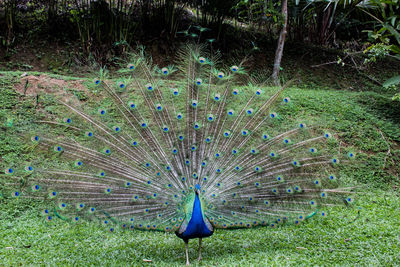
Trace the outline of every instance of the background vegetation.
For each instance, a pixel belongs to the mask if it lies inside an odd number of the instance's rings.
[[[221,49],[228,56],[246,55],[255,50],[268,51],[274,50],[278,39],[283,41],[278,43],[277,50],[286,42],[302,46],[318,46],[335,51],[335,62],[348,65],[362,72],[370,67],[370,63],[382,59],[399,61],[400,43],[400,9],[398,0],[355,0],[311,0],[307,1],[299,0],[230,0],[226,1],[210,0],[173,1],[168,0],[5,0],[0,2],[0,45],[3,49],[0,55],[3,59],[2,65],[7,64],[26,47],[35,48],[34,55],[40,62],[43,58],[43,52],[37,50],[41,45],[55,47],[62,56],[58,64],[63,66],[97,64],[112,66],[126,51],[139,45],[144,45],[161,61],[172,61],[170,57],[179,45],[189,38],[199,42],[212,42],[216,49]],[[399,77],[384,85],[398,84]],[[272,57],[264,57],[264,61],[271,61]],[[288,6],[283,11],[282,6]]]

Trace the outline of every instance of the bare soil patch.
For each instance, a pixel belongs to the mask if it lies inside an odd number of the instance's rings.
[[[83,80],[79,80],[67,81],[60,79],[52,78],[45,74],[37,76],[31,75],[21,77],[20,83],[15,84],[15,90],[20,93],[26,95],[36,95],[46,93],[53,94],[57,94],[59,93],[64,94],[66,89],[71,89],[81,91],[87,91],[87,87],[83,85]]]

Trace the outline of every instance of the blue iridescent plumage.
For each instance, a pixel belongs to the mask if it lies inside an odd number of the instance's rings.
[[[193,209],[192,217],[186,219],[190,221],[187,225],[186,229],[183,233],[179,234],[177,233],[178,237],[182,238],[183,239],[187,242],[187,240],[195,238],[199,238],[208,237],[212,235],[213,231],[213,229],[209,229],[206,224],[205,222],[206,218],[204,218],[202,213],[200,200],[198,196],[198,193],[196,193],[194,202]]]

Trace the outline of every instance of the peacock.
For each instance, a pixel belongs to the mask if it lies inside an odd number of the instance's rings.
[[[337,151],[337,143],[334,135],[316,125],[293,118],[290,107],[294,104],[285,94],[285,86],[279,89],[265,89],[258,80],[246,72],[246,60],[228,68],[220,63],[220,54],[200,45],[187,45],[177,52],[175,65],[160,68],[142,51],[130,54],[126,63],[118,72],[118,79],[108,79],[105,71],[89,85],[90,99],[79,100],[73,96],[57,98],[58,109],[48,110],[42,114],[43,120],[30,122],[32,131],[23,135],[30,149],[45,156],[43,160],[16,164],[5,168],[6,183],[0,189],[11,197],[43,200],[48,207],[40,212],[48,222],[59,219],[77,224],[83,221],[92,221],[111,232],[126,230],[154,230],[174,233],[185,242],[186,264],[189,264],[188,245],[190,239],[199,239],[198,259],[201,260],[202,239],[211,236],[215,230],[260,227],[278,227],[287,224],[298,224],[315,215],[326,216],[329,207],[353,203],[353,188],[343,186],[338,173],[340,164],[355,158],[355,153],[351,152],[346,155]],[[49,131],[35,132],[34,124],[47,124]]]

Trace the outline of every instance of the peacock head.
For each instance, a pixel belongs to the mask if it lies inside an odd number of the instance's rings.
[[[199,184],[196,184],[194,190],[197,196],[198,194],[199,196],[201,187]]]

